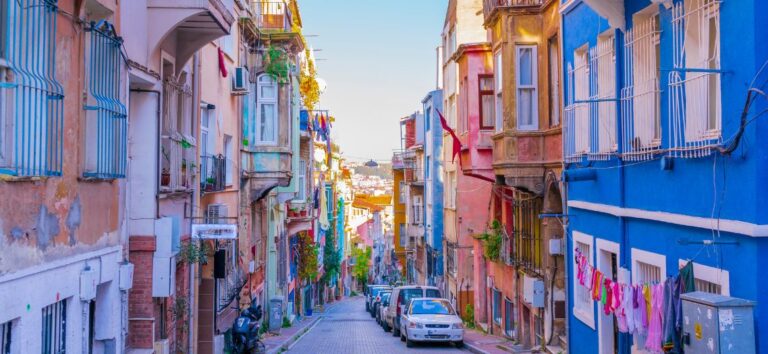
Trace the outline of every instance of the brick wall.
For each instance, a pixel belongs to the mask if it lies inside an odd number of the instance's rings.
[[[153,257],[156,245],[154,236],[131,236],[129,240],[129,261],[135,265],[133,286],[129,293],[129,310],[128,347],[139,349],[152,348],[154,339],[154,308],[152,292]]]

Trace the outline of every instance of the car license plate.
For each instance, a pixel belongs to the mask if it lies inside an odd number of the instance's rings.
[[[431,330],[428,330],[428,335],[433,335],[435,331]]]

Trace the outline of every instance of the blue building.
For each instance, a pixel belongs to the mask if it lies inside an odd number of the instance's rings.
[[[443,132],[437,110],[442,110],[442,103],[443,99],[442,90],[430,91],[422,101],[424,125],[423,134],[424,149],[423,166],[425,184],[424,191],[425,204],[424,209],[424,225],[426,245],[427,283],[431,285],[441,285],[443,277],[443,204],[442,157],[442,146]]]
[[[768,58],[768,2],[760,0],[719,1],[715,0],[571,0],[562,2],[562,54],[565,91],[564,179],[567,184],[567,224],[569,343],[571,353],[617,353],[643,352],[641,336],[617,333],[613,315],[606,315],[576,278],[574,258],[577,249],[586,256],[589,264],[613,281],[629,284],[662,282],[678,274],[680,267],[692,260],[696,289],[755,301],[757,353],[768,353],[768,278],[766,274],[768,243],[768,146],[761,139],[768,135],[768,117],[757,117],[768,105],[764,96],[753,89],[764,90],[768,75],[762,68]]]

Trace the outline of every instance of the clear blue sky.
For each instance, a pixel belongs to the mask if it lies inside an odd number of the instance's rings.
[[[343,153],[351,160],[373,158],[379,160],[391,159],[392,150],[399,147],[399,119],[420,109],[422,100],[428,92],[435,89],[436,49],[439,43],[448,0],[299,0],[305,35],[320,35],[306,38],[314,48],[323,50],[315,53],[315,57],[328,60],[318,62],[318,76],[326,81],[328,86],[321,100],[320,108],[329,109],[336,120],[332,137],[341,145]]]

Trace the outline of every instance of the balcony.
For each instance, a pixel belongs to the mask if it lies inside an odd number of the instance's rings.
[[[483,9],[484,17],[486,21],[494,15],[498,10],[503,9],[521,9],[540,8],[544,4],[550,2],[547,0],[484,0]]]
[[[544,189],[544,178],[546,170],[559,168],[562,155],[561,129],[559,127],[545,130],[533,131],[522,131],[508,130],[493,136],[493,167],[496,175],[505,175],[507,185],[534,193],[541,193]]]
[[[423,186],[424,184],[424,170],[420,167],[414,167],[408,168],[406,166],[404,176],[404,181],[412,185]]]
[[[200,168],[201,176],[201,191],[205,193],[208,192],[215,192],[222,191],[226,188],[227,174],[227,162],[225,157],[221,155],[216,156],[205,156],[201,157],[201,164]]]
[[[293,14],[289,2],[284,0],[283,1],[275,0],[271,1],[257,0],[251,0],[251,10],[254,15],[257,28],[263,32],[292,32],[293,22]]]

